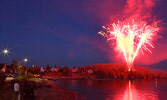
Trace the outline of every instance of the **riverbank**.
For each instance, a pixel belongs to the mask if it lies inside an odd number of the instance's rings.
[[[52,77],[48,77],[44,76],[46,77],[42,79],[52,80],[53,81],[66,79],[71,80],[145,80],[143,79],[131,79],[133,78],[129,79],[131,78],[127,79],[121,79],[107,78],[80,78],[66,77],[60,77],[62,78],[58,77],[60,78]],[[150,80],[155,80],[153,79],[149,79]],[[148,80],[148,79],[147,79],[147,80]]]
[[[43,79],[39,78],[41,79],[34,78],[33,80],[17,80],[11,77],[7,77],[5,83],[6,89],[7,87],[10,91],[11,96],[10,97],[14,99],[14,95],[13,86],[15,82],[18,82],[19,84],[25,84],[34,83],[34,88],[33,86],[34,90],[33,88],[35,99],[33,100],[70,100],[68,99],[72,100],[76,100],[77,96],[77,93],[73,91],[59,87],[60,86],[56,85],[55,81],[49,80],[45,78]],[[22,87],[19,88],[25,88],[21,86],[23,85],[19,85]],[[8,94],[9,92],[8,90]],[[10,100],[12,100],[11,98]]]
[[[48,81],[41,81],[41,87],[35,90],[35,100],[70,100],[68,99],[72,100],[76,100],[77,96],[77,93],[73,91],[62,88],[56,85],[54,81],[46,80]]]

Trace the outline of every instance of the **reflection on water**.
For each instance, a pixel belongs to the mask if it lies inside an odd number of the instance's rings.
[[[57,84],[62,87],[65,88],[72,90],[77,92],[78,96],[78,100],[167,100],[167,81],[157,81],[159,80],[151,81],[141,81],[119,80],[57,80],[56,83]]]
[[[157,96],[157,92],[154,90],[149,90],[145,89],[145,90],[136,89],[134,85],[133,83],[132,85],[132,81],[129,80],[127,87],[125,91],[124,90],[122,94],[122,91],[121,91],[114,95],[110,95],[106,100],[111,100],[113,96],[114,100],[159,100]]]

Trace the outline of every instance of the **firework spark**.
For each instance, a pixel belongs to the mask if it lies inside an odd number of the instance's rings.
[[[143,51],[147,51],[151,53],[151,49],[149,48],[154,48],[153,43],[154,38],[157,34],[159,30],[155,22],[149,25],[144,21],[137,20],[131,19],[133,20],[123,21],[119,21],[116,23],[114,23],[107,27],[103,26],[103,30],[104,29],[106,30],[104,31],[97,32],[101,35],[106,38],[107,38],[107,41],[114,42],[116,50],[117,51],[118,51],[123,55],[128,67],[129,72],[130,71],[133,65],[133,63],[136,57],[140,52],[140,50],[143,54]]]

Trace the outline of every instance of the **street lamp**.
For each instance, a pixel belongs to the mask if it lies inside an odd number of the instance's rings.
[[[6,49],[2,52],[6,54],[8,53],[8,50]]]
[[[22,60],[25,62],[25,66],[26,64],[28,68],[28,60],[29,59],[25,58]]]
[[[26,58],[25,57],[24,62],[28,62],[28,59]]]
[[[9,50],[10,49],[4,48],[0,51],[0,56],[2,54],[4,56],[8,55],[10,53]],[[0,62],[1,62],[5,63],[4,59],[6,59],[6,57],[2,58],[1,58]]]
[[[8,49],[3,49],[2,52],[3,55],[4,53],[4,56],[9,54],[10,53]]]

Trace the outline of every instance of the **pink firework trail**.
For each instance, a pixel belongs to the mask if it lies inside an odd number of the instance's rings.
[[[122,54],[123,54],[125,60],[128,67],[129,72],[133,66],[134,61],[136,57],[137,56],[138,56],[140,52],[143,53],[143,51],[147,51],[151,53],[151,48],[154,48],[153,43],[154,37],[157,36],[159,29],[156,24],[156,22],[153,23],[149,25],[148,26],[147,22],[138,20],[130,19],[132,20],[124,21],[118,21],[117,23],[113,23],[109,26],[107,27],[103,26],[103,29],[105,29],[105,33],[104,31],[97,32],[108,39],[107,40],[107,41],[114,42],[116,50]]]

